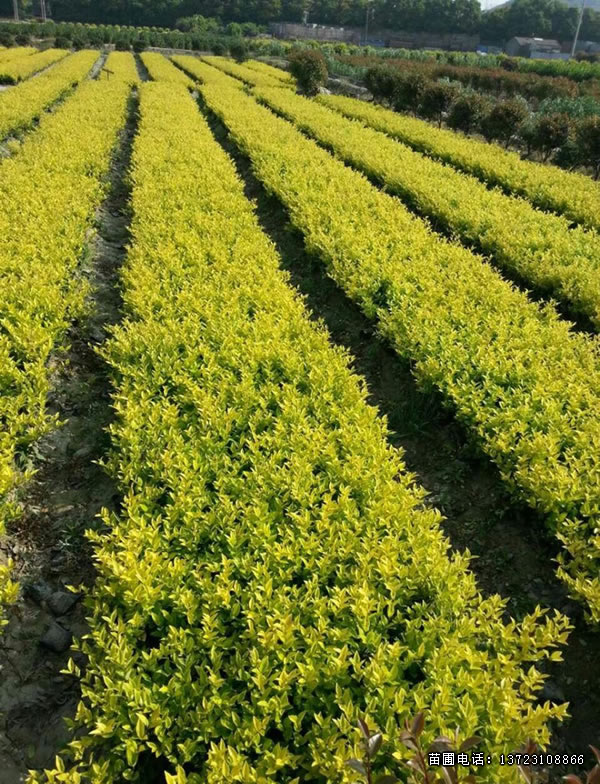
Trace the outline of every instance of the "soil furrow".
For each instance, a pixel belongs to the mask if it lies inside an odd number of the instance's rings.
[[[135,59],[137,70],[140,77],[141,81],[152,81],[149,73],[139,54],[135,53],[134,57]]]

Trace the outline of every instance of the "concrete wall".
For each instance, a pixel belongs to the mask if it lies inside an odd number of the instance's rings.
[[[283,23],[271,23],[269,27],[271,34],[278,38],[287,39],[308,39],[322,41],[326,41],[354,43],[360,43],[360,33],[351,28],[336,27],[330,26],[295,23]]]
[[[479,35],[469,35],[457,33],[448,33],[440,34],[423,32],[419,33],[396,31],[382,31],[377,33],[377,37],[383,37],[387,46],[396,48],[419,49],[427,48],[434,49],[462,51],[475,51],[480,43]]]
[[[411,49],[430,48],[463,51],[475,51],[479,43],[479,35],[419,33],[373,28],[369,33],[369,39],[379,41],[386,46]],[[362,43],[364,32],[363,28],[341,27],[282,22],[269,24],[271,34],[277,38],[290,39],[309,39],[323,41],[355,43]]]

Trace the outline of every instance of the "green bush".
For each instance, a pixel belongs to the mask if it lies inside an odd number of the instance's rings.
[[[235,22],[231,22],[233,23],[228,24],[225,31],[227,35],[233,38],[241,38],[243,34],[241,25]]]
[[[481,131],[488,141],[499,141],[507,146],[529,114],[528,106],[523,99],[513,98],[496,103],[481,121]]]
[[[63,35],[58,35],[55,39],[54,45],[56,48],[69,49],[71,48],[72,43],[70,39]]]
[[[292,53],[290,57],[290,72],[296,79],[300,91],[308,95],[316,95],[321,87],[326,83],[328,76],[326,61],[320,51],[314,49],[308,50],[298,50]]]
[[[393,108],[397,111],[409,111],[416,113],[418,107],[424,92],[429,83],[426,77],[421,72],[407,72],[397,74],[392,102]]]
[[[437,122],[439,127],[441,127],[443,116],[449,109],[453,101],[457,95],[457,87],[447,82],[433,82],[427,85],[423,91],[419,107],[419,113],[427,119],[433,120]]]
[[[132,47],[134,52],[139,53],[143,52],[147,48],[148,44],[143,38],[138,38],[134,40]]]
[[[240,38],[231,42],[229,49],[231,55],[237,63],[241,63],[248,59],[249,54],[248,47],[244,40]]]
[[[29,34],[22,33],[18,33],[15,37],[15,41],[18,46],[28,46],[31,42],[31,38]]]
[[[575,137],[571,136],[559,149],[552,158],[552,163],[565,169],[572,170],[580,165],[580,151]]]
[[[600,172],[600,117],[596,116],[590,116],[581,120],[577,127],[576,134],[577,145],[579,152],[582,164],[592,168],[594,179],[598,179]]]
[[[519,70],[518,61],[513,58],[509,57],[502,57],[500,60],[500,64],[502,68],[508,71],[515,71]]]
[[[449,110],[447,120],[448,126],[455,130],[459,130],[465,133],[471,133],[476,130],[479,126],[483,117],[490,109],[490,101],[477,92],[464,92],[454,100]]]
[[[72,47],[76,50],[86,49],[89,45],[89,41],[85,35],[77,34],[72,41]]]
[[[220,40],[215,40],[210,47],[211,51],[218,56],[223,56],[226,54],[227,50],[224,44]]]
[[[128,38],[124,37],[120,37],[115,40],[115,49],[118,51],[130,51],[131,45]]]
[[[392,104],[398,79],[398,72],[388,66],[382,65],[377,65],[368,69],[364,78],[365,85],[372,94],[375,100],[379,102],[386,102]]]
[[[522,128],[521,135],[527,145],[529,153],[532,150],[541,153],[543,161],[547,161],[550,157],[554,153],[567,142],[571,129],[571,120],[567,114],[556,113],[544,115],[536,115],[531,123]]]
[[[11,47],[15,45],[15,41],[14,36],[7,32],[0,32],[0,46]]]
[[[87,39],[89,46],[93,47],[97,47],[101,46],[104,42],[104,35],[103,31],[97,28],[91,27],[87,32]]]
[[[241,24],[242,29],[242,33],[244,36],[253,37],[257,36],[261,32],[260,28],[257,24],[250,22]]]

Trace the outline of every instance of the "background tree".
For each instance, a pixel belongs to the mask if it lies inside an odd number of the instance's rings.
[[[176,20],[175,26],[180,30],[184,32],[189,32],[193,34],[202,34],[215,33],[220,30],[220,24],[217,19],[210,17],[206,17],[200,14],[196,14],[188,17],[182,17]]]
[[[570,41],[574,37],[578,14],[578,8],[570,8],[559,0],[515,0],[511,5],[496,9],[482,15],[480,33],[483,40],[502,44],[514,36],[554,37],[561,41]],[[587,8],[584,13],[580,35],[581,40],[600,40],[600,14]]]
[[[577,128],[576,139],[581,161],[584,165],[592,168],[595,180],[600,176],[600,116],[589,116],[580,121]]]
[[[518,133],[520,127],[529,115],[529,110],[525,101],[517,98],[513,98],[497,102],[481,121],[481,130],[487,141],[500,141],[507,147],[514,135]]]
[[[248,59],[249,53],[248,47],[245,41],[240,37],[232,42],[230,46],[230,53],[233,58],[239,63],[241,63]]]
[[[482,119],[490,110],[490,100],[476,91],[464,91],[452,104],[448,112],[447,123],[452,129],[461,131],[468,134],[478,129]]]
[[[407,111],[416,112],[421,100],[421,98],[428,84],[428,80],[423,73],[417,71],[413,72],[398,72],[392,100],[393,108],[398,111]]]
[[[53,16],[57,20],[125,25],[174,27],[184,20],[200,17],[218,19],[221,24],[250,22],[261,25],[277,20],[301,21],[306,12],[310,21],[324,24],[364,26],[367,0],[244,0],[131,0],[103,0],[101,4],[95,0],[52,0]],[[482,17],[478,0],[369,0],[373,29],[380,27],[413,31],[456,32],[472,33],[477,31]],[[10,17],[12,0],[0,0],[0,9],[5,8],[5,14]]]
[[[526,144],[528,154],[535,151],[540,153],[544,162],[568,141],[571,130],[571,118],[565,113],[537,114],[523,125],[520,132],[521,137]]]
[[[376,101],[392,104],[399,75],[399,71],[384,65],[377,65],[368,69],[365,75],[365,84],[367,88],[371,93]]]
[[[450,107],[457,94],[457,87],[453,84],[446,82],[440,81],[429,83],[423,91],[419,107],[419,113],[427,119],[433,120],[438,123],[438,127],[441,127],[443,117]]]
[[[364,27],[367,0],[125,0],[124,0],[52,0],[53,17],[57,20],[125,25],[174,27],[186,19],[213,19],[222,27],[230,23],[252,23],[263,26],[272,21],[301,21],[305,13],[311,22],[335,25]],[[515,0],[511,5],[482,14],[479,0],[368,0],[372,11],[371,29],[383,28],[408,31],[479,33],[485,42],[502,43],[516,35],[553,36],[563,41],[572,39],[578,12],[577,8],[569,8],[560,0]],[[581,39],[600,40],[600,13],[585,9],[581,32]],[[12,0],[0,0],[0,16],[12,17]],[[31,10],[32,0],[19,0],[24,14]],[[196,23],[193,33],[199,35],[209,32]]]

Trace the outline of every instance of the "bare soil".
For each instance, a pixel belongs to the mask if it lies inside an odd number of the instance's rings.
[[[116,277],[124,256],[130,218],[127,176],[135,127],[136,103],[132,98],[128,125],[120,140],[110,174],[110,192],[97,214],[97,232],[90,239],[89,251],[82,263],[81,274],[91,283],[87,317],[73,324],[64,349],[56,351],[51,361],[53,390],[47,405],[50,411],[59,415],[63,425],[33,446],[27,459],[38,471],[21,498],[23,513],[0,543],[0,555],[4,561],[11,556],[15,563],[14,576],[21,588],[18,602],[9,611],[9,624],[0,638],[0,784],[16,784],[25,780],[26,770],[48,767],[69,737],[64,718],[73,717],[79,697],[78,681],[61,673],[71,655],[68,648],[55,653],[40,643],[49,628],[58,626],[77,638],[86,632],[85,611],[80,600],[64,614],[54,604],[57,596],[68,594],[67,585],[91,587],[94,577],[91,548],[84,531],[99,527],[101,509],[117,509],[121,498],[114,484],[98,464],[109,446],[107,427],[112,417],[107,370],[95,349],[105,340],[108,328],[119,320],[120,298]],[[80,654],[74,655],[78,665],[85,666]]]

